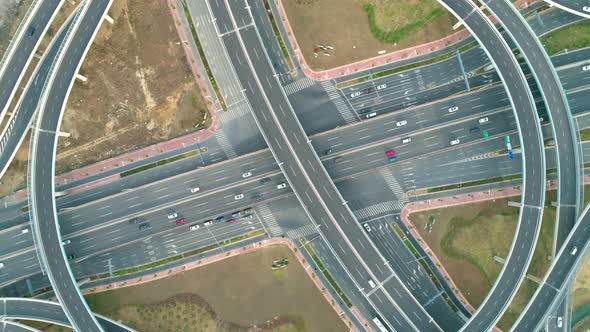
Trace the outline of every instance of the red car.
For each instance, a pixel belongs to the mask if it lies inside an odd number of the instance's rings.
[[[186,223],[186,219],[184,218],[180,218],[182,219],[179,219],[175,221],[176,225],[181,225],[185,223]]]
[[[386,156],[391,157],[395,155],[396,153],[396,151],[392,149],[393,150],[389,150],[385,152]]]
[[[227,221],[226,220],[226,224],[235,224],[236,223],[236,219],[231,219]]]

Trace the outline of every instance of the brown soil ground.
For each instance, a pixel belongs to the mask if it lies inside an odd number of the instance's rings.
[[[20,1],[16,0],[0,1],[0,58],[2,58],[11,39],[19,25],[20,21],[25,15],[33,0],[24,0]]]
[[[114,0],[109,14],[115,21],[114,27],[104,21],[79,72],[88,78],[87,82],[76,81],[71,91],[60,131],[71,133],[71,137],[59,139],[56,170],[58,174],[165,140],[180,136],[195,130],[195,125],[203,121],[207,109],[192,76],[182,47],[177,44],[178,38],[171,14],[165,0],[148,1],[134,0]],[[26,163],[29,143],[25,141],[16,159],[3,177],[0,192],[1,196],[23,187],[26,179]]]
[[[294,33],[304,57],[311,68],[315,70],[321,70],[328,69],[377,56],[379,51],[384,50],[390,52],[436,40],[453,33],[452,27],[456,20],[448,13],[435,19],[419,30],[408,34],[397,44],[382,43],[376,40],[371,33],[367,14],[363,8],[365,4],[375,4],[376,23],[384,31],[394,30],[421,19],[434,8],[440,5],[434,0],[282,0]],[[314,57],[314,48],[319,44],[331,45],[335,48],[330,52],[330,56],[325,56],[320,53],[318,57]]]
[[[280,245],[262,249],[252,253],[232,257],[219,262],[188,271],[182,274],[144,284],[87,296],[88,301],[93,310],[123,322],[140,331],[256,331],[347,331],[346,326],[327,302],[287,247]],[[287,257],[291,263],[279,272],[274,272],[270,269],[271,261]]]

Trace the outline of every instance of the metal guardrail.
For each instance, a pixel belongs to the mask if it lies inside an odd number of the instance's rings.
[[[0,77],[4,71],[3,67],[5,63],[9,57],[15,44],[15,41],[20,40],[20,36],[23,31],[24,23],[27,22],[29,18],[35,10],[40,2],[39,0],[33,0],[33,1],[18,26],[13,36],[0,61]]]

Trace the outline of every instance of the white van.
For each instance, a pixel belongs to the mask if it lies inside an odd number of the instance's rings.
[[[376,285],[372,279],[368,279],[368,284],[372,287],[370,288],[375,288],[376,286]]]
[[[368,119],[376,116],[378,114],[375,112],[371,112],[373,113],[370,113],[364,116]]]

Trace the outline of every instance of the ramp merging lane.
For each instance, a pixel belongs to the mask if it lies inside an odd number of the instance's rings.
[[[244,94],[252,107],[254,116],[261,131],[274,156],[306,212],[316,224],[320,232],[353,281],[373,306],[379,308],[379,314],[392,329],[403,331],[437,331],[442,330],[412,296],[368,238],[333,184],[314,151],[307,136],[302,129],[279,83],[252,21],[250,13],[242,1],[232,2],[231,11],[228,4],[221,1],[212,1],[208,4],[233,66],[244,90]],[[372,290],[369,280],[378,286]]]
[[[33,57],[42,39],[62,4],[64,0],[37,0],[32,5],[31,12],[28,13],[23,22],[17,31],[16,39],[12,42],[2,60],[2,65],[0,68],[0,121],[1,123],[7,111],[11,101],[29,64]]]
[[[65,313],[62,307],[59,303],[44,300],[23,298],[2,298],[0,303],[3,307],[3,311],[1,317],[4,319],[29,320],[50,323],[66,327],[71,328],[72,326]],[[106,332],[124,332],[135,331],[130,328],[101,315],[96,315],[98,320]]]
[[[73,84],[74,78],[110,5],[113,0],[89,0],[82,3],[78,16],[63,44],[60,52],[50,71],[50,76],[43,93],[38,116],[32,136],[30,154],[30,177],[29,186],[31,193],[30,211],[33,223],[33,233],[41,260],[45,268],[56,295],[64,309],[65,313],[75,330],[93,332],[103,330],[88,307],[78,288],[63,250],[54,197],[55,193],[54,175],[55,171],[55,159],[59,128],[68,95]]]
[[[576,15],[581,16],[585,18],[590,18],[590,0],[543,0],[546,2],[561,9]],[[587,10],[583,10],[586,6]]]
[[[523,73],[514,55],[500,34],[483,13],[468,0],[457,1],[447,0],[438,0],[462,22],[477,40],[495,66],[503,82],[509,96],[518,126],[522,150],[523,174],[523,186],[518,226],[508,256],[501,272],[487,297],[470,319],[463,327],[462,331],[487,331],[491,330],[514,296],[523,279],[529,264],[537,239],[542,217],[546,184],[545,167],[545,158],[543,150],[543,140],[535,104]]]
[[[1,178],[13,159],[24,139],[33,120],[41,94],[44,85],[49,74],[49,70],[65,37],[67,31],[71,26],[73,22],[73,14],[62,27],[51,43],[28,83],[22,95],[10,117],[0,136],[0,178]]]

